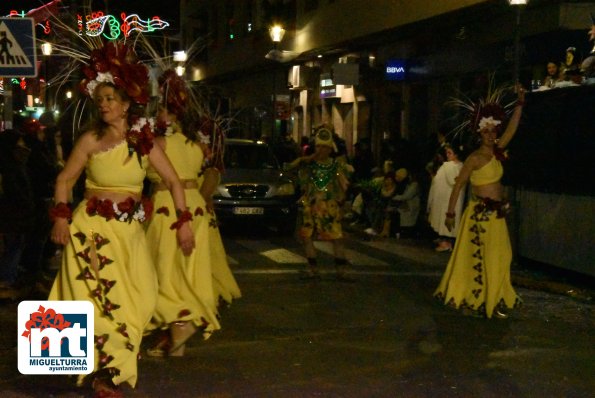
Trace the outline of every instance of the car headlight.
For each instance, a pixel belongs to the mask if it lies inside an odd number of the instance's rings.
[[[295,188],[293,184],[291,183],[286,183],[277,187],[275,195],[280,196],[290,196],[295,194]]]
[[[216,190],[216,195],[214,196],[219,196],[227,198],[231,197],[227,188],[225,185],[218,185],[217,189]]]

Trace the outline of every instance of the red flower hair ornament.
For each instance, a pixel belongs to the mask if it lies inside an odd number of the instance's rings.
[[[120,88],[122,88],[133,101],[140,104],[146,104],[149,99],[148,84],[149,80],[149,76],[147,67],[139,62],[133,49],[124,43],[108,42],[102,48],[94,49],[91,53],[88,65],[83,66],[82,71],[85,77],[80,83],[80,87],[83,92],[92,97],[95,89],[98,84],[102,82],[109,82]]]
[[[162,97],[162,104],[166,107],[168,111],[176,115],[180,119],[182,119],[189,96],[185,81],[172,69],[168,69],[158,79],[159,86]]]

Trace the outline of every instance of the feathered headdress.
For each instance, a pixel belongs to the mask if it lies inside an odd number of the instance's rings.
[[[85,78],[81,81],[80,86],[85,94],[92,96],[96,86],[101,82],[109,82],[120,88],[122,88],[135,103],[142,104],[147,104],[149,98],[148,85],[149,79],[148,68],[139,62],[134,50],[125,43],[111,42],[107,42],[103,47],[92,50],[88,64],[84,65],[82,69]]]
[[[165,105],[169,112],[174,113],[181,120],[189,99],[189,94],[184,80],[172,69],[168,69],[158,78],[158,82],[161,96],[162,98],[161,102]]]
[[[509,103],[504,103],[506,93],[511,90],[511,86],[504,86],[496,87],[494,83],[494,75],[492,74],[489,79],[488,86],[488,91],[486,96],[475,101],[463,94],[458,98],[451,98],[446,104],[462,110],[464,114],[463,121],[453,129],[452,134],[455,136],[462,135],[466,132],[473,134],[479,133],[481,129],[489,125],[493,126],[499,131],[502,129],[516,101],[514,99]]]
[[[221,114],[219,109],[212,109],[209,105],[213,102],[207,87],[196,84],[191,85],[182,77],[178,76],[174,69],[175,64],[171,62],[171,56],[161,55],[170,51],[156,49],[145,37],[139,37],[137,44],[151,59],[158,76],[157,81],[161,97],[160,102],[166,105],[169,111],[176,114],[180,120],[182,117],[188,122],[187,129],[194,140],[201,144],[205,158],[203,169],[214,167],[223,172],[224,168],[223,161],[225,132],[229,129],[230,118]],[[200,52],[201,46],[205,44],[204,39],[198,39],[189,47],[188,54],[189,59]]]

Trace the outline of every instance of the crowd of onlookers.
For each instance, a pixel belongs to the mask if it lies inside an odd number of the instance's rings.
[[[61,134],[52,113],[48,112],[41,115],[39,119],[29,118],[15,120],[14,128],[0,132],[0,294],[0,298],[14,298],[33,293],[47,294],[47,290],[50,276],[45,274],[57,249],[48,239],[51,223],[48,212],[53,203],[53,194],[55,179],[64,162]]]
[[[347,227],[381,238],[432,238],[435,242],[437,251],[452,251],[456,231],[446,232],[444,226],[444,217],[437,217],[440,212],[445,213],[448,202],[449,187],[454,186],[454,179],[461,167],[463,158],[460,149],[447,145],[444,134],[440,132],[422,148],[417,147],[407,140],[402,138],[384,140],[380,148],[378,159],[375,159],[369,138],[363,138],[353,145],[353,156],[348,156],[344,140],[335,133],[334,137],[336,150],[333,156],[345,156],[353,168],[345,208],[345,221]],[[311,137],[303,137],[299,145],[288,133],[280,141],[276,148],[276,156],[282,164],[287,163],[298,157],[310,154],[314,146]]]

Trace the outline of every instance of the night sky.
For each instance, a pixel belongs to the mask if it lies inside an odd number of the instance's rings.
[[[75,3],[80,6],[91,3],[93,10],[100,10],[105,11],[107,8],[112,15],[119,16],[122,11],[128,14],[137,13],[141,19],[146,19],[157,16],[170,23],[170,30],[176,30],[180,27],[178,23],[179,17],[179,1],[175,0],[171,1],[127,0],[62,0],[62,8],[68,7]],[[41,6],[50,2],[50,0],[0,0],[0,16],[7,16],[11,10],[24,11],[26,12],[30,10]]]

